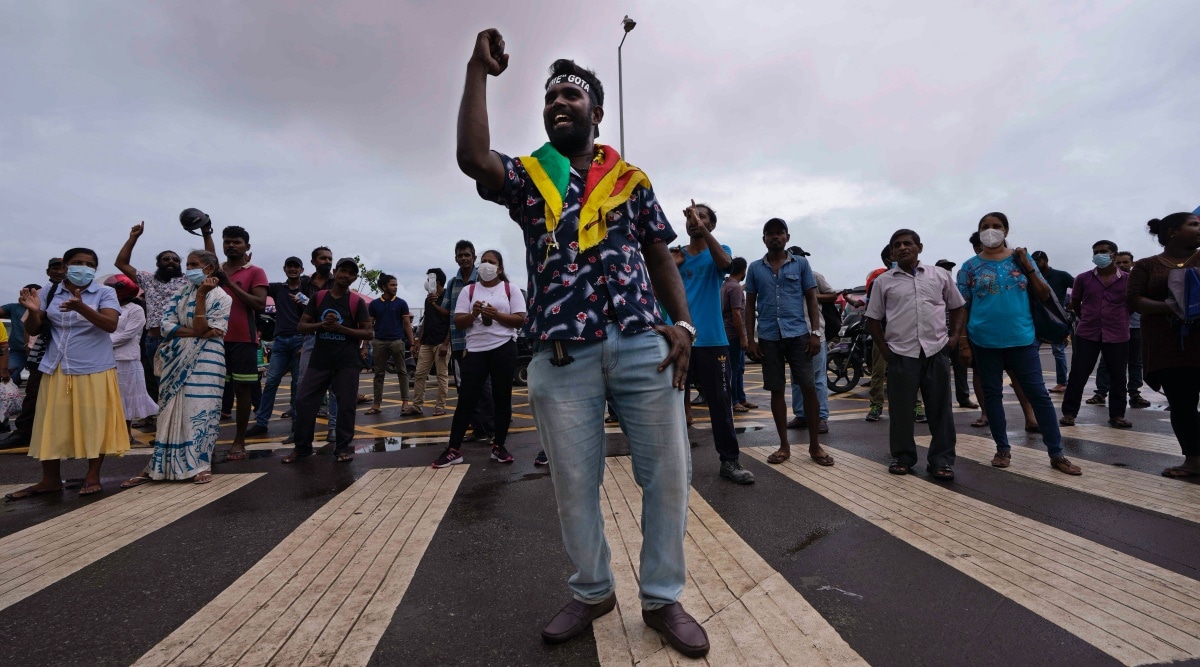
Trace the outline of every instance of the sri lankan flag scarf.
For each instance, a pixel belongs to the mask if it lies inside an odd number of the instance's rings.
[[[650,186],[647,176],[639,169],[625,162],[613,148],[605,145],[597,145],[597,153],[588,172],[579,219],[578,242],[581,252],[597,245],[605,238],[607,231],[606,217],[609,211],[625,203],[638,185]],[[570,177],[570,161],[548,142],[530,155],[519,159],[544,200],[547,230],[553,234],[560,221]]]

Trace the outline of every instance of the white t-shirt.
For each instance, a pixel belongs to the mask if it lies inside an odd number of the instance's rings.
[[[455,309],[455,314],[471,312],[474,300],[491,304],[498,312],[506,314],[526,312],[525,300],[519,288],[508,283],[509,296],[506,296],[506,283],[502,281],[489,288],[480,283],[475,283],[472,292],[472,285],[467,285],[461,290]],[[476,317],[472,325],[465,333],[466,347],[467,351],[481,352],[497,348],[518,336],[519,327],[506,327],[495,321],[488,326],[483,325],[482,317]]]

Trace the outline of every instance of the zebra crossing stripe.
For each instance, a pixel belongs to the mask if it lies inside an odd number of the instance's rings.
[[[1067,476],[1050,467],[1045,452],[1017,447],[1013,450],[1015,454],[1007,471],[1054,485],[1200,523],[1200,496],[1193,485],[1163,477],[1091,462],[1072,456],[1072,461],[1083,470],[1083,476]],[[995,450],[994,442],[989,438],[958,434],[956,448],[957,457],[989,464]],[[919,444],[928,445],[929,436],[916,438]]]
[[[711,646],[707,661],[711,665],[807,664],[867,665],[863,660],[779,573],[775,571],[692,489],[689,502],[689,522],[685,540],[688,580],[680,602],[707,630]],[[692,663],[665,646],[659,635],[642,622],[637,577],[641,538],[641,491],[634,479],[629,457],[610,457],[601,500],[617,585],[617,610],[592,623],[600,665],[662,665]]]
[[[1200,657],[1200,587],[1196,581],[1066,532],[979,501],[917,477],[888,475],[883,464],[834,450],[838,465],[826,469],[798,457],[773,469],[1038,614],[1127,665],[1139,665]],[[764,462],[773,447],[742,450]]]
[[[468,466],[460,465],[450,469],[408,468],[371,470],[320,509],[233,584],[134,664],[140,666],[216,664],[223,665],[366,665],[403,596]]]
[[[263,473],[229,475],[215,475],[209,484],[172,483],[148,484],[125,491],[0,539],[0,553],[5,554],[0,566],[0,609],[6,608],[151,533],[257,479]]]
[[[1177,456],[1182,456],[1182,451],[1178,440],[1172,435],[1150,433],[1127,430],[1121,430],[1096,424],[1078,424],[1072,427],[1064,427],[1060,429],[1064,438],[1078,438],[1146,451]]]

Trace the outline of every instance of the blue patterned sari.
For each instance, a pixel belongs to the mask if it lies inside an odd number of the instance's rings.
[[[212,453],[218,439],[221,404],[226,374],[223,338],[176,337],[179,327],[192,327],[198,289],[190,284],[171,297],[161,324],[164,341],[157,352],[162,369],[159,387],[159,411],[155,448],[145,474],[156,480],[184,480],[210,470]],[[208,326],[225,333],[233,299],[221,289],[214,289],[206,295],[206,317]]]

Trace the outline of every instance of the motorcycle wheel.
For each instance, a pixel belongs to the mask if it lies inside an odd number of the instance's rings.
[[[829,355],[827,361],[827,378],[828,390],[830,394],[839,394],[849,391],[858,385],[861,375],[860,366],[852,361],[850,355],[845,353],[835,353]]]

